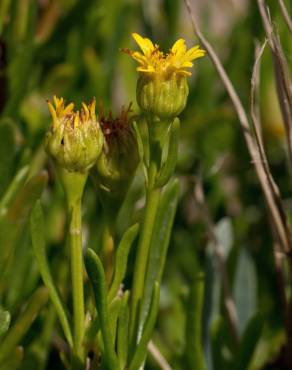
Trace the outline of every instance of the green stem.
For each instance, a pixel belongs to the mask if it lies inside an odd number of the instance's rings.
[[[104,257],[106,278],[107,285],[109,285],[112,278],[113,272],[113,262],[114,246],[113,231],[111,226],[110,228],[109,222],[106,221],[104,225],[103,233],[102,238],[102,252]]]
[[[162,121],[150,115],[147,118],[148,124],[150,161],[148,169],[148,177],[146,193],[146,205],[143,222],[137,249],[137,255],[135,263],[133,279],[133,286],[131,296],[131,305],[130,310],[131,314],[130,331],[130,337],[131,345],[135,346],[135,345],[140,339],[142,328],[139,324],[139,314],[144,293],[145,278],[149,257],[149,253],[152,235],[161,192],[161,187],[156,187],[156,179],[161,169],[162,149],[166,140],[168,128],[171,123],[169,120]]]
[[[145,276],[148,259],[150,244],[157,210],[160,196],[160,188],[154,188],[153,185],[154,184],[157,171],[157,166],[154,161],[150,163],[148,177],[148,186],[146,198],[146,205],[142,228],[137,249],[137,254],[134,271],[133,282],[133,286],[131,298],[131,324],[130,333],[133,341],[137,340],[135,331],[137,327],[137,315],[140,303],[143,296]]]
[[[82,347],[85,329],[84,326],[85,321],[84,304],[83,270],[82,236],[81,207],[81,203],[84,187],[89,173],[70,172],[64,169],[59,169],[59,175],[67,198],[68,214],[70,218],[69,230],[69,234],[71,266],[71,277],[73,301],[73,345],[72,364],[73,368],[79,368],[83,362],[83,347]]]
[[[85,319],[84,308],[83,274],[83,261],[82,246],[81,223],[81,199],[69,203],[69,212],[71,216],[69,233],[70,235],[71,270],[72,287],[73,297],[73,314],[74,336],[74,352],[79,358],[83,357],[82,343],[84,335],[84,323]]]

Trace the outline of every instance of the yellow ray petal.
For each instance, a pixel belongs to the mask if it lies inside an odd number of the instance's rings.
[[[155,48],[151,40],[150,39],[141,37],[140,35],[136,33],[132,33],[132,36],[141,49],[145,55],[149,55]]]
[[[172,47],[171,50],[174,53],[183,54],[187,51],[186,50],[185,40],[181,38],[177,40]]]
[[[152,73],[156,72],[155,68],[152,66],[148,66],[144,67],[140,66],[141,67],[137,67],[137,71],[141,72]]]
[[[205,55],[205,51],[199,48],[198,44],[197,46],[193,47],[186,52],[184,60],[192,60],[196,59]]]

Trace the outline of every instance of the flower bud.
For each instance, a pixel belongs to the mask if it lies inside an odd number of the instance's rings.
[[[130,104],[127,110],[123,109],[118,117],[114,118],[110,112],[106,118],[102,108],[99,117],[99,119],[105,140],[102,153],[97,162],[97,175],[99,183],[108,193],[114,196],[119,194],[122,195],[126,192],[135,172],[139,162],[138,146],[134,130],[130,124],[128,118],[131,108]]]
[[[56,162],[59,166],[69,171],[82,172],[88,171],[96,162],[101,152],[103,143],[103,135],[95,114],[95,99],[87,105],[83,103],[81,111],[74,111],[74,104],[70,103],[66,107],[63,98],[54,98],[54,103],[55,107],[48,101],[48,106],[52,116],[53,120],[51,128],[47,134],[45,141],[45,148],[48,153]]]

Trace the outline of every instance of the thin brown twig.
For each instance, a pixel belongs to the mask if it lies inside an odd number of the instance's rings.
[[[274,29],[269,16],[268,9],[265,4],[265,0],[257,0],[258,5],[261,16],[268,41],[272,55],[273,62],[279,103],[281,110],[284,122],[286,134],[286,138],[288,151],[288,155],[290,170],[292,173],[292,97],[291,84],[289,76],[289,72],[287,62],[284,54],[282,48],[281,43],[279,37],[275,33]]]
[[[194,195],[196,202],[201,209],[203,218],[205,222],[209,239],[213,248],[213,251],[216,258],[222,281],[223,293],[223,297],[224,307],[226,312],[229,325],[233,338],[236,344],[240,343],[239,342],[238,329],[238,317],[235,305],[233,298],[231,294],[229,280],[223,254],[223,249],[216,235],[215,230],[215,226],[210,215],[207,203],[206,202],[201,178],[197,176],[194,191]]]
[[[188,0],[184,0],[186,6],[190,16],[194,32],[199,39],[202,45],[206,50],[228,93],[236,111],[250,155],[252,163],[253,163],[267,203],[276,231],[282,250],[287,253],[292,252],[292,247],[290,231],[287,225],[287,220],[282,208],[281,202],[276,202],[274,192],[269,183],[261,158],[260,154],[249,126],[249,121],[246,113],[236,91],[235,90],[221,62],[213,48],[201,32],[198,26],[189,2]]]
[[[252,73],[251,84],[250,102],[251,118],[251,124],[254,131],[255,142],[257,146],[260,157],[266,176],[268,182],[272,190],[275,201],[281,205],[280,191],[273,178],[269,167],[269,163],[266,154],[263,142],[261,131],[261,127],[259,113],[258,105],[255,104],[255,98],[258,94],[259,78],[259,67],[262,56],[267,43],[266,39],[261,48],[256,47],[256,51],[255,60]]]
[[[251,84],[250,104],[251,110],[252,124],[254,129],[256,141],[261,155],[267,176],[270,182],[271,187],[277,192],[277,187],[273,179],[270,175],[270,172],[268,162],[265,151],[263,141],[261,134],[261,127],[258,106],[256,103],[256,96],[258,96],[259,84],[260,68],[260,64],[263,53],[267,43],[266,39],[261,48],[256,44],[255,60],[252,73]],[[286,321],[286,325],[287,331],[289,327],[287,316],[288,305],[287,300],[285,289],[285,282],[283,268],[283,254],[279,252],[279,246],[276,240],[273,244],[273,252],[275,264],[275,268],[277,279],[278,286],[280,294],[282,304],[283,314]]]
[[[148,345],[148,350],[151,354],[154,359],[159,366],[161,370],[172,370],[171,366],[168,363],[164,357],[159,350],[151,340]]]
[[[284,19],[290,32],[292,33],[292,20],[290,16],[283,0],[278,0],[281,12]]]

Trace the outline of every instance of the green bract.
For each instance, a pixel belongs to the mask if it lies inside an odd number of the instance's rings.
[[[164,78],[160,76],[154,76],[146,74],[141,74],[137,83],[137,101],[141,109],[145,112],[161,119],[172,119],[179,115],[182,112],[186,105],[189,89],[186,78],[183,74],[181,76],[174,74]]]

